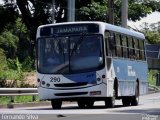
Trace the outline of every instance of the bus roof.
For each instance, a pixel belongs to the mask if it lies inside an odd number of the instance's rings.
[[[38,29],[49,26],[65,25],[70,24],[78,24],[87,23],[85,24],[89,23],[93,23],[98,24],[105,30],[116,32],[132,36],[143,39],[145,39],[145,38],[144,34],[141,33],[136,31],[121,27],[122,26],[118,26],[102,22],[94,21],[81,21],[79,22],[67,22],[52,24],[42,25],[38,27]]]

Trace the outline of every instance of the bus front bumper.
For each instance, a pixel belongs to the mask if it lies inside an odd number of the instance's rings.
[[[80,98],[90,98],[88,97],[96,98],[107,97],[107,85],[103,83],[98,85],[82,88],[67,89],[63,90],[65,89],[49,89],[41,87],[38,87],[38,91],[40,99],[41,100],[48,100],[57,99],[72,100],[70,101]]]

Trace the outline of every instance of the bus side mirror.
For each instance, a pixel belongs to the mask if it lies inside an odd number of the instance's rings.
[[[115,41],[113,36],[109,36],[108,39],[109,43],[109,47],[112,51],[115,47]]]

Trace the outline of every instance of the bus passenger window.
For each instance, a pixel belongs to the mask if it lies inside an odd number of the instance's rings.
[[[115,56],[116,54],[115,40],[115,38],[114,33],[108,32],[109,31],[105,32],[105,37],[106,51],[106,55],[109,56]]]
[[[134,42],[132,38],[133,37],[128,37],[129,51],[129,58],[131,59],[135,59],[135,53],[134,46]]]
[[[112,56],[114,56],[114,58],[117,54],[116,43],[115,37],[115,33],[111,33],[111,35],[109,41],[110,50],[112,51]]]
[[[145,60],[145,56],[144,47],[144,41],[142,40],[139,41],[140,53],[140,58],[141,60]]]
[[[122,42],[123,52],[123,56],[124,58],[128,58],[128,50],[127,43],[128,45],[127,41],[128,43],[127,39],[128,40],[126,36],[124,35],[122,35]]]
[[[116,36],[116,42],[117,54],[118,57],[122,57],[122,47],[121,49],[122,42],[120,38],[120,34],[117,33]]]
[[[111,56],[112,53],[111,52],[109,43],[110,39],[109,41],[110,37],[110,32],[105,32],[105,40],[106,52],[106,56]]]
[[[135,56],[137,60],[140,59],[140,53],[139,44],[139,40],[138,39],[134,39],[135,47]]]

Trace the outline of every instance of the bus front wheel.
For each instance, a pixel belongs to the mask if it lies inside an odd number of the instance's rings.
[[[61,109],[62,103],[62,101],[60,100],[51,100],[52,109]]]
[[[81,101],[77,101],[78,105],[79,108],[84,109],[85,107],[85,102]]]
[[[110,97],[106,99],[105,102],[105,107],[109,108],[113,108],[115,105],[115,97]]]
[[[94,104],[94,101],[92,100],[88,100],[86,103],[87,108],[93,108]]]

